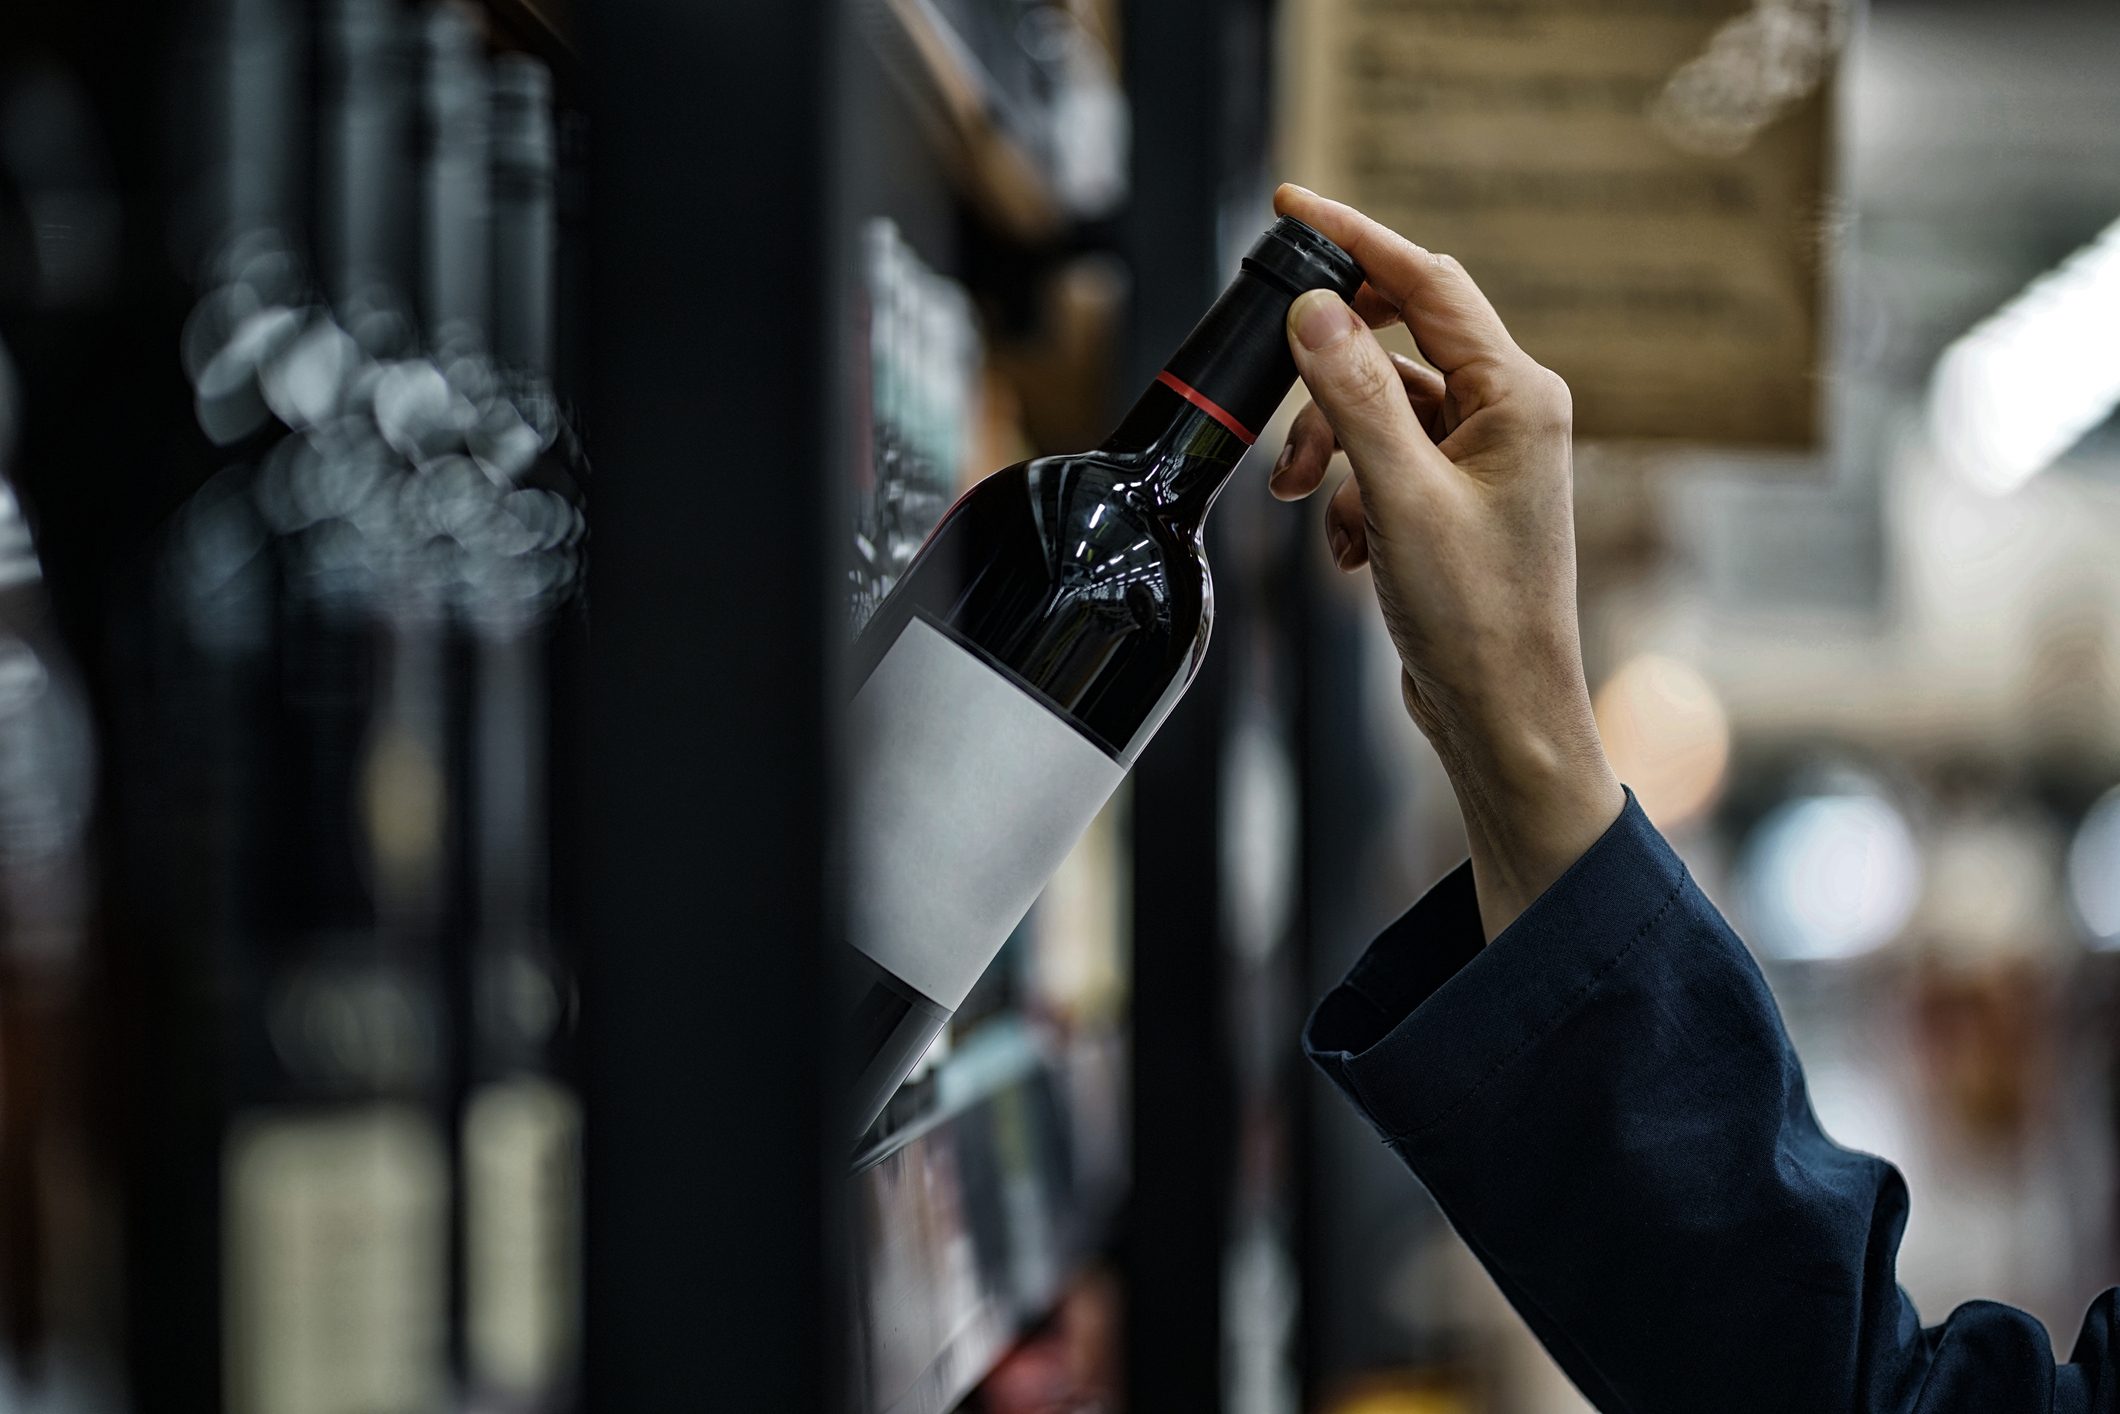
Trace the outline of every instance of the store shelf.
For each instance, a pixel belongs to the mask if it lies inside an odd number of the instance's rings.
[[[946,16],[929,0],[879,0],[872,10],[878,52],[886,67],[918,106],[943,164],[968,201],[1000,229],[1022,240],[1046,239],[1061,230],[1068,220],[1066,205],[1040,161],[1011,130],[1010,99]]]
[[[537,56],[563,76],[571,77],[580,64],[580,54],[572,38],[567,0],[482,0],[494,38],[504,46]]]
[[[860,1157],[852,1174],[858,1356],[857,1407],[878,1414],[942,1414],[956,1407],[1016,1339],[1051,1307],[1086,1257],[1098,1249],[1114,1204],[1118,1178],[1095,1148],[1080,1141],[1086,1122],[1108,1128],[1112,1121],[1090,1095],[1116,1081],[1118,1066],[1103,1043],[1086,1042],[1053,1051],[1025,1023],[1009,1020],[986,1025],[936,1073],[936,1109]]]

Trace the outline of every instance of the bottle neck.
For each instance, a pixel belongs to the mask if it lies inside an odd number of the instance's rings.
[[[1103,450],[1147,458],[1150,465],[1144,484],[1177,519],[1200,523],[1245,451],[1293,385],[1297,373],[1286,343],[1285,323],[1289,307],[1299,293],[1246,267],[1222,293],[1105,443]]]

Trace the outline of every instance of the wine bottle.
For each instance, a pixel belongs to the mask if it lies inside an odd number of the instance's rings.
[[[1282,217],[1251,247],[1238,274],[1106,442],[1091,452],[1033,459],[991,475],[949,509],[854,644],[852,661],[849,933],[856,990],[851,1021],[856,1119],[867,1130],[1180,698],[1207,648],[1213,588],[1202,546],[1204,519],[1231,472],[1296,379],[1283,327],[1290,304],[1308,289],[1329,288],[1351,299],[1363,277],[1347,253],[1301,222]]]
[[[444,962],[455,873],[446,594],[455,551],[437,525],[451,505],[441,451],[464,416],[444,374],[416,351],[404,293],[445,226],[415,206],[401,142],[409,130],[414,33],[394,0],[335,0],[316,8],[318,186],[329,198],[310,238],[284,253],[295,334],[259,359],[254,378],[273,417],[256,463],[233,462],[180,517],[187,560],[248,519],[259,575],[242,597],[194,573],[184,626],[212,692],[237,694],[246,736],[216,754],[232,866],[212,952],[225,1076],[218,1089],[220,1395],[214,1406],[239,1414],[330,1414],[352,1408],[436,1412],[449,1402],[450,1165],[445,1091],[453,1047]]]
[[[89,844],[96,766],[89,704],[58,634],[29,525],[8,474],[15,400],[12,367],[0,347],[0,655],[7,681],[0,693],[0,1409],[26,1411],[116,1408],[113,1335],[115,1194],[97,1142],[91,1042],[97,1026],[91,955],[93,860]]]
[[[468,441],[495,490],[501,534],[481,536],[464,554],[469,750],[464,767],[470,884],[464,1031],[469,1063],[459,1122],[464,1382],[470,1409],[552,1414],[573,1404],[579,1298],[581,1105],[572,1065],[573,980],[566,939],[550,906],[552,722],[557,621],[572,600],[579,569],[578,464],[552,384],[557,285],[556,132],[553,77],[541,61],[507,54],[494,62],[491,109],[495,394]]]

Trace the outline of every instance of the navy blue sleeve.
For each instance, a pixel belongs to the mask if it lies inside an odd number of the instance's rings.
[[[1890,1164],[1837,1146],[1820,1129],[1776,1007],[1758,967],[1630,797],[1624,812],[1598,843],[1490,946],[1483,943],[1469,868],[1460,867],[1383,936],[1313,1014],[1304,1040],[1312,1057],[1412,1169],[1539,1339],[1599,1409],[1637,1414],[1696,1414],[1700,1411],[2120,1414],[2114,1290],[2093,1305],[2068,1363],[2058,1366],[2043,1327],[2023,1311],[1975,1302],[1926,1329],[1894,1277],[1908,1194]]]

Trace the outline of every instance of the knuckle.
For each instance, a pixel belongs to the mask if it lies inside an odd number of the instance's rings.
[[[1542,366],[1538,367],[1540,390],[1539,404],[1545,421],[1552,426],[1565,431],[1572,426],[1572,391],[1564,377],[1552,370]]]
[[[1519,416],[1526,424],[1543,430],[1565,432],[1571,430],[1573,413],[1572,392],[1564,378],[1553,370],[1533,362],[1528,363],[1515,383],[1510,400],[1516,407]]]

